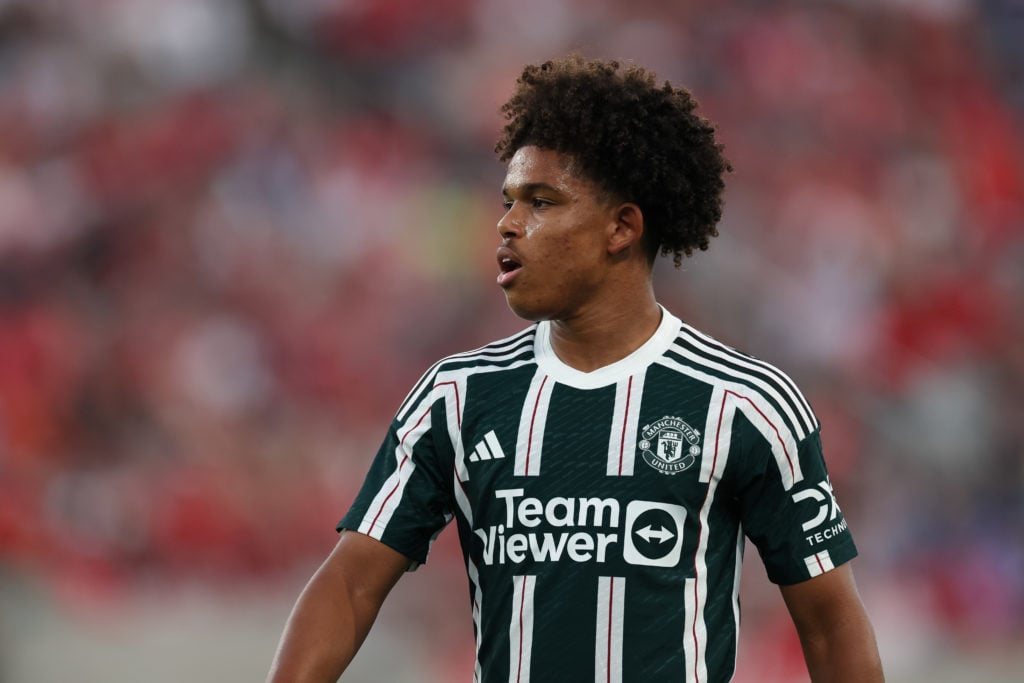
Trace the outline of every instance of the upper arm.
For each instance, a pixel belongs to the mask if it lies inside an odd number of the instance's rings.
[[[799,636],[809,672],[813,681],[872,683],[883,681],[884,677],[873,630],[857,590],[850,565],[845,564],[806,581],[779,587]]]
[[[737,461],[731,473],[742,526],[746,535],[756,545],[771,582],[782,585],[796,584],[824,574],[856,557],[857,550],[829,480],[818,432],[808,434],[798,445],[792,461],[800,476],[789,482],[784,475],[789,473],[785,458],[781,462],[761,434],[754,430],[749,420],[738,415],[735,420],[744,447],[743,458]]]
[[[356,532],[343,532],[334,549],[309,581],[299,598],[289,618],[268,677],[269,681],[307,682],[334,681],[341,675],[365,638],[384,600],[410,563],[409,558],[376,540]]]
[[[845,564],[805,581],[789,585],[780,586],[780,590],[796,627],[801,634],[821,632],[829,627],[833,622],[857,616],[864,611],[853,577],[852,571],[849,564]]]
[[[321,579],[334,590],[341,590],[353,598],[357,598],[377,608],[410,565],[411,559],[379,541],[361,533],[343,530],[338,542],[316,574],[313,580]]]
[[[433,540],[453,516],[455,470],[451,407],[446,391],[434,388],[435,377],[427,376],[425,380],[428,388],[413,394],[394,419],[349,510],[337,525],[337,530],[347,529],[371,536],[420,564],[426,561]]]

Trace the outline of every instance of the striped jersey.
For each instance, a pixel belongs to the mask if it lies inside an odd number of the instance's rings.
[[[717,682],[730,680],[735,668],[739,621],[738,589],[745,537],[757,547],[771,580],[784,585],[809,579],[853,558],[857,552],[826,473],[816,416],[791,380],[776,368],[715,341],[663,310],[659,329],[640,349],[613,364],[585,374],[562,363],[551,349],[549,322],[539,322],[515,336],[438,362],[418,382],[398,410],[354,505],[337,526],[373,536],[418,563],[425,562],[432,540],[455,518],[467,572],[476,645],[475,681]]]

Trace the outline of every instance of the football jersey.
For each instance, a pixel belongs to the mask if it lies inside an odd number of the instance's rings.
[[[475,679],[482,682],[663,681],[704,683],[730,680],[735,668],[739,621],[739,580],[745,537],[756,545],[771,581],[785,585],[815,577],[856,556],[856,549],[827,477],[815,414],[791,380],[773,366],[714,341],[664,310],[657,332],[625,359],[588,373],[563,364],[552,351],[550,323],[541,322],[510,338],[439,361],[422,377],[401,405],[353,506],[337,527],[370,535],[409,557],[414,565],[425,561],[433,538],[455,518],[468,577],[477,656]]]

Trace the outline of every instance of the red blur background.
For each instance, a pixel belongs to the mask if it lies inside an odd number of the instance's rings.
[[[656,275],[660,301],[690,323],[788,370],[820,416],[832,479],[862,554],[854,567],[876,624],[890,681],[1019,681],[1024,622],[1024,3],[1019,0],[730,1],[500,0],[175,0],[2,0],[0,4],[0,681],[137,680],[187,679],[252,680],[265,672],[292,599],[334,541],[333,525],[348,507],[397,403],[432,361],[522,328],[493,284],[502,169],[491,151],[501,123],[498,112],[522,65],[570,51],[637,62],[692,90],[718,128],[732,164],[720,237],[677,271],[664,262]],[[351,680],[466,681],[473,654],[467,591],[453,532],[445,532],[427,566],[403,580],[358,661]],[[749,555],[739,681],[802,681],[799,648],[778,595]]]

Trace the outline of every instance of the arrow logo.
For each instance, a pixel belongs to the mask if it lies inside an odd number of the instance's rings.
[[[649,543],[654,541],[651,539],[656,539],[659,544],[664,542],[674,537],[674,533],[666,528],[655,528],[650,525],[638,530],[635,533]]]

